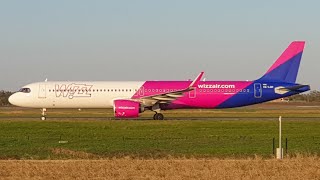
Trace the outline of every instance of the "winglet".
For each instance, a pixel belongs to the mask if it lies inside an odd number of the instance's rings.
[[[190,85],[189,88],[191,87],[195,87],[200,81],[204,73],[205,72],[201,72],[196,78]]]

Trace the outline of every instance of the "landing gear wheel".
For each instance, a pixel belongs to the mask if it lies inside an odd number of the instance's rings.
[[[153,118],[155,120],[164,120],[164,115],[160,113],[156,113]]]
[[[42,108],[41,110],[42,114],[41,112],[42,117],[41,115],[41,120],[44,120],[42,121],[46,120],[46,113],[47,109],[46,108]]]

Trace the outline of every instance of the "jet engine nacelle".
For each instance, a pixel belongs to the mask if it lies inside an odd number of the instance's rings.
[[[139,102],[134,101],[130,100],[114,100],[114,114],[116,118],[134,118],[139,117],[139,113],[143,112],[144,110],[144,109]]]

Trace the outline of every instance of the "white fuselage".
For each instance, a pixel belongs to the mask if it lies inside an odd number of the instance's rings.
[[[38,108],[112,108],[115,99],[130,99],[134,94],[138,93],[139,88],[143,85],[144,82],[114,82],[110,81],[92,82],[76,82],[63,81],[59,82],[42,82],[30,84],[23,87],[30,92],[18,92],[14,94],[14,96],[10,97],[10,101],[16,105],[23,107]]]

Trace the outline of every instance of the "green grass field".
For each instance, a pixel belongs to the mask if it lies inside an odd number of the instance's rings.
[[[320,154],[320,107],[303,108],[293,105],[289,108],[285,106],[262,105],[228,110],[188,110],[168,111],[164,113],[168,120],[162,121],[144,120],[112,120],[112,110],[84,110],[80,112],[76,110],[53,110],[48,112],[48,121],[39,121],[40,110],[13,108],[0,108],[0,159],[76,159],[120,157],[126,156],[150,158],[175,157],[241,157],[256,156],[271,157],[273,152],[273,137],[278,143],[278,123],[277,119],[278,115],[283,115],[283,146],[285,146],[284,138],[288,138],[288,154],[300,153],[305,154]],[[184,120],[183,116],[189,118],[208,117],[202,120]],[[151,117],[152,113],[146,113],[142,117]],[[31,117],[26,119],[18,117]]]

